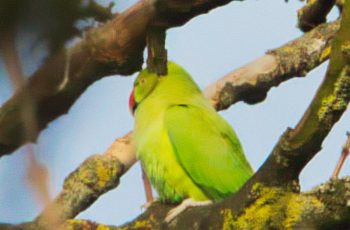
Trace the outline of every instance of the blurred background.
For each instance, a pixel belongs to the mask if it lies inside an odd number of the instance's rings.
[[[193,77],[202,89],[226,74],[264,54],[268,50],[278,47],[303,34],[296,27],[296,12],[304,3],[299,1],[252,1],[235,2],[216,9],[205,15],[198,16],[183,26],[168,30],[166,44],[169,59],[181,64]],[[48,168],[50,197],[54,198],[61,189],[65,177],[90,155],[104,152],[115,139],[127,133],[133,126],[133,119],[128,108],[128,99],[135,75],[129,77],[111,76],[94,83],[76,102],[67,113],[49,124],[48,128],[41,132],[37,144],[33,145],[37,160]],[[304,77],[290,80],[271,90],[264,102],[254,105],[238,103],[221,113],[232,125],[240,138],[248,159],[255,170],[262,164],[287,127],[294,127],[303,114],[310,102],[325,73],[327,62]],[[27,181],[26,149],[22,147],[13,154],[0,158],[0,222],[17,223],[31,220],[39,214],[44,205],[35,198],[34,193]],[[90,208],[77,217],[91,220],[106,224],[119,225],[134,218],[141,213],[141,206],[146,202],[141,177],[140,167],[137,163],[122,178],[120,185],[115,189],[99,198]],[[307,190],[320,183],[329,179],[339,156],[350,126],[350,114],[348,110],[323,143],[323,149],[304,170],[301,176],[302,190]],[[68,43],[46,43],[37,35],[35,27],[23,23],[16,33],[16,43],[21,59],[24,75],[29,76],[43,63],[47,54],[55,51],[64,45],[70,46],[80,38],[74,38],[76,30],[67,31]],[[7,101],[13,93],[12,87],[2,59],[0,59],[0,105]],[[122,12],[137,1],[114,1],[113,12]],[[92,19],[79,19],[75,25],[79,27],[96,26]],[[350,174],[350,161],[344,165],[341,175]],[[334,19],[339,15],[335,9],[330,15],[330,19]],[[26,12],[25,5],[19,4],[20,12]],[[101,5],[107,6],[111,1],[100,0]],[[41,20],[35,19],[32,25],[36,25]],[[44,30],[43,35],[53,33]]]

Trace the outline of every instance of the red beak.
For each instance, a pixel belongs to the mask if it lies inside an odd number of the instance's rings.
[[[133,116],[136,108],[136,106],[138,104],[135,103],[134,94],[134,90],[132,90],[132,91],[129,98],[129,107],[130,111],[132,114]]]

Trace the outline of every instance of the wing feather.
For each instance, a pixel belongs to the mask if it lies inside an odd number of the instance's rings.
[[[252,170],[244,156],[242,148],[236,135],[228,123],[211,108],[206,108],[189,105],[174,105],[166,111],[164,120],[166,129],[178,161],[194,182],[210,197],[215,200],[219,200],[238,190],[252,174]]]

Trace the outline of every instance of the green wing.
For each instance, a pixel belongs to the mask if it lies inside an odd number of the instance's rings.
[[[210,197],[215,200],[219,200],[238,190],[249,178],[252,174],[251,168],[246,160],[241,146],[233,130],[226,121],[211,108],[200,107],[189,105],[176,105],[169,108],[165,114],[165,127],[167,131],[177,159],[186,172],[197,185]]]

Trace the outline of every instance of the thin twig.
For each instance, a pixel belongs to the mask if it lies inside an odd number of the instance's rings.
[[[350,132],[347,132],[347,139],[345,144],[343,145],[341,154],[337,164],[333,173],[331,177],[333,179],[339,178],[338,177],[339,173],[345,161],[349,154],[350,146]]]
[[[27,143],[25,146],[27,170],[27,180],[32,189],[34,190],[39,202],[45,205],[49,202],[50,196],[48,186],[48,169],[38,161],[35,155],[35,150],[31,144]],[[3,33],[0,42],[0,54],[2,54],[4,63],[14,90],[16,92],[24,86],[26,82],[23,76],[22,66],[20,62],[20,58],[17,51],[15,41],[15,35],[13,31],[8,31],[7,33]],[[35,117],[34,104],[29,92],[26,92],[26,96],[23,100],[21,110],[21,116],[24,129],[23,130],[27,140],[31,140],[37,135],[38,131],[37,125]]]
[[[150,182],[142,166],[141,165],[142,175],[143,183],[145,191],[146,199],[146,200],[148,204],[152,202],[154,199],[152,191],[152,187]]]
[[[153,72],[158,74],[158,76],[165,75],[167,74],[167,51],[165,48],[166,32],[165,28],[159,27],[150,27],[148,31],[147,32],[146,41],[147,39],[147,48],[148,52],[147,63],[147,67],[150,72]]]

